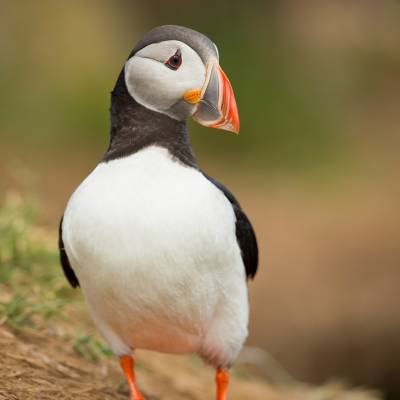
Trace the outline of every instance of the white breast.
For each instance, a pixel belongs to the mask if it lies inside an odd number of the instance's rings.
[[[211,324],[225,307],[240,314],[240,336],[247,333],[247,296],[243,265],[235,233],[235,217],[232,207],[223,194],[198,171],[173,160],[166,149],[152,146],[128,157],[99,164],[71,197],[64,216],[63,237],[68,257],[78,277],[94,320],[110,342],[115,335],[128,346],[175,352],[200,351]]]

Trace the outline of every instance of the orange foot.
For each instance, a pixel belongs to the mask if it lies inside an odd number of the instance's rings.
[[[227,391],[230,377],[229,372],[227,369],[218,368],[216,372],[216,381],[217,387],[216,396],[216,400],[226,400],[227,398]]]
[[[140,392],[137,386],[136,381],[134,369],[134,360],[132,356],[121,356],[119,360],[120,360],[120,364],[123,371],[127,379],[130,389],[132,397],[132,400],[144,400],[143,396]]]

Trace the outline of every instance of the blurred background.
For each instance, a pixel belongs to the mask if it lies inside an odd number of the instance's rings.
[[[147,31],[160,24],[180,24],[199,30],[213,39],[219,47],[222,65],[234,87],[241,119],[241,136],[203,128],[190,123],[192,142],[200,164],[206,172],[220,180],[236,194],[253,223],[258,236],[261,258],[259,273],[250,285],[251,315],[249,345],[263,348],[296,379],[316,383],[342,378],[352,385],[375,387],[383,391],[387,400],[400,398],[400,157],[400,2],[392,0],[252,1],[183,1],[73,0],[66,2],[40,0],[33,2],[0,0],[0,199],[11,190],[34,192],[40,202],[39,222],[55,231],[69,195],[100,159],[108,143],[108,117],[109,95],[124,61],[138,39]]]

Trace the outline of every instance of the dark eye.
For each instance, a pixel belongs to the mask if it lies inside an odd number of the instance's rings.
[[[182,63],[182,58],[180,49],[178,49],[175,54],[168,59],[165,63],[165,65],[169,68],[173,70],[177,70],[180,66]]]

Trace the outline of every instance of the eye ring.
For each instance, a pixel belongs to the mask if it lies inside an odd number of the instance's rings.
[[[180,49],[177,49],[177,50],[174,55],[171,56],[164,64],[169,68],[173,70],[176,70],[181,66],[182,62],[182,57]]]

